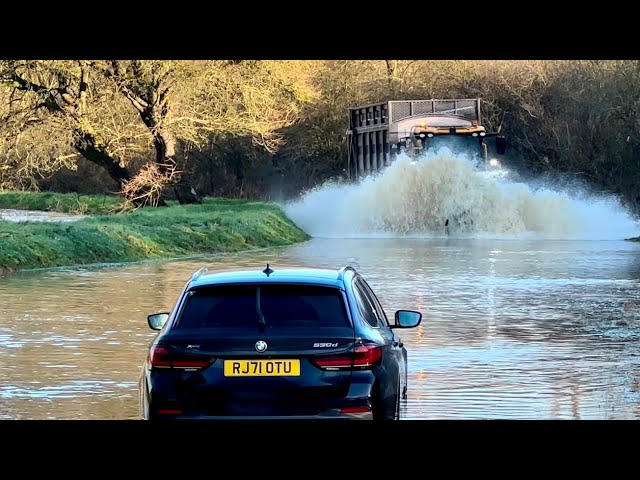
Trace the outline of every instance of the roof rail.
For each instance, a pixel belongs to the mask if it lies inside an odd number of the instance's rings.
[[[355,268],[349,265],[348,265],[340,268],[338,275],[338,280],[343,280],[345,275],[347,271],[351,271],[355,273],[357,273]]]
[[[208,270],[206,267],[202,267],[204,268],[201,268],[194,273],[191,278],[190,281],[194,281],[196,280],[202,275],[208,272]]]

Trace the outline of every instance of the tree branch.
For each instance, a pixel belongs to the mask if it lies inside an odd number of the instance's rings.
[[[126,84],[126,70],[121,61],[116,60],[112,60],[111,63],[113,71],[105,70],[105,74],[114,81],[117,87],[140,113],[143,113],[150,105],[138,95],[135,94]]]
[[[38,106],[44,106],[51,111],[63,112],[63,110],[56,100],[52,91],[48,88],[42,85],[37,84],[20,76],[14,69],[13,72],[7,78],[17,84],[15,88],[22,91],[32,91],[44,97],[44,102]]]
[[[86,106],[86,100],[88,85],[88,76],[89,74],[87,70],[86,65],[84,61],[79,61],[80,69],[80,78],[78,90],[78,107],[81,113],[84,113]]]

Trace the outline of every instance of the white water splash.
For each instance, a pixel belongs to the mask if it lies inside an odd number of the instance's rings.
[[[437,237],[442,236],[508,238],[520,237],[603,240],[622,239],[640,235],[640,225],[621,205],[616,198],[590,195],[584,191],[558,191],[543,187],[536,188],[510,180],[505,170],[484,170],[477,168],[474,162],[463,156],[455,156],[445,148],[413,162],[406,156],[400,157],[380,174],[366,178],[358,184],[329,183],[307,192],[297,201],[285,205],[286,214],[298,225],[312,236],[337,238],[358,237]],[[449,224],[446,230],[445,223],[448,218]]]

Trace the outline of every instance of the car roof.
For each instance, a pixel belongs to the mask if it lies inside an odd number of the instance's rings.
[[[245,283],[290,283],[329,286],[340,288],[344,288],[344,277],[347,271],[356,271],[351,267],[344,267],[340,269],[332,269],[297,267],[291,267],[279,268],[267,265],[271,271],[268,276],[263,269],[250,270],[246,269],[233,269],[210,271],[202,269],[194,274],[188,288],[196,288],[213,285]]]

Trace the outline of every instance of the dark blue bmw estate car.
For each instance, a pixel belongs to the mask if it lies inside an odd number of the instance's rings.
[[[208,273],[204,268],[195,273],[184,288],[171,312],[149,315],[149,327],[160,331],[152,343],[140,379],[141,416],[145,419],[262,419],[266,418],[293,419],[312,418],[394,420],[399,419],[400,403],[407,391],[407,351],[397,333],[398,329],[415,327],[421,323],[422,313],[408,310],[398,310],[390,322],[374,293],[361,275],[351,266],[337,270],[305,269],[271,269],[268,264],[266,270]]]

